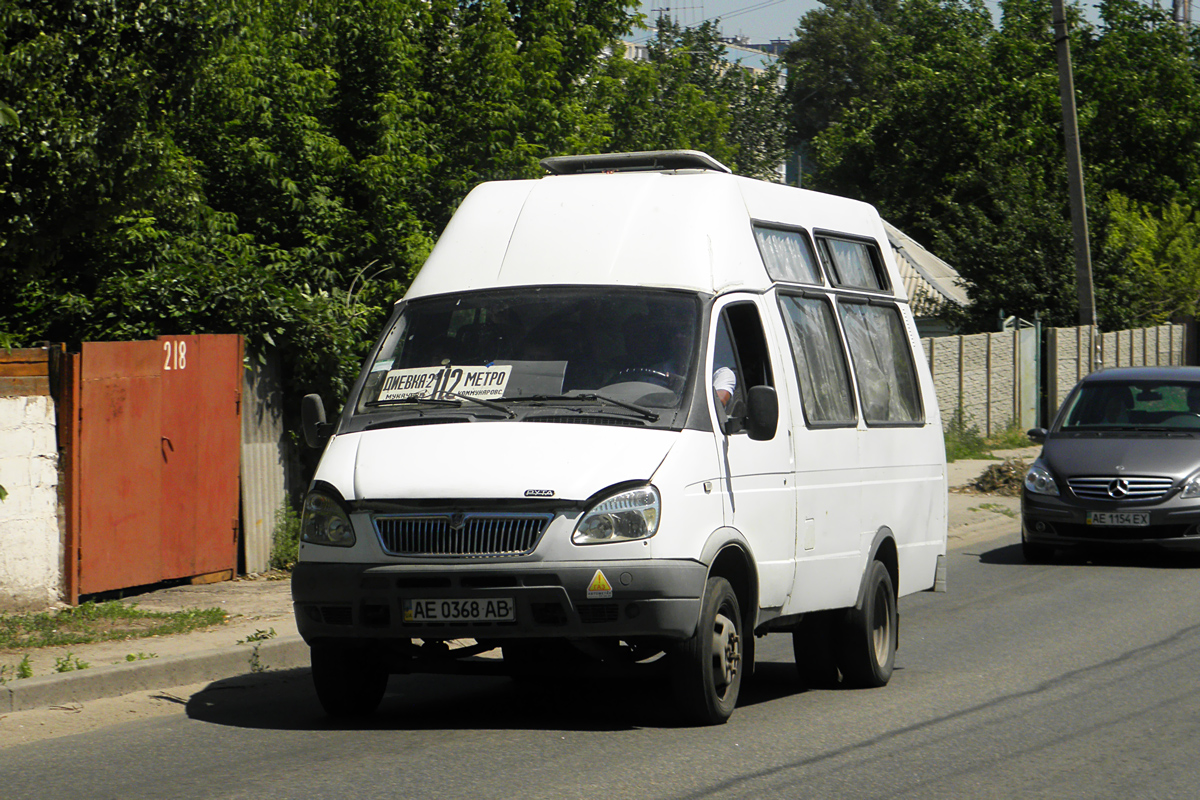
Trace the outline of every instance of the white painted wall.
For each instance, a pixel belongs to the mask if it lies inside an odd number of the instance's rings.
[[[55,408],[52,398],[44,396],[0,397],[0,483],[8,492],[7,499],[0,503],[0,610],[43,610],[59,600],[62,584],[62,552],[58,513],[58,459]]]

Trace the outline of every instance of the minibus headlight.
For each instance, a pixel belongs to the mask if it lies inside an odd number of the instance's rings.
[[[1060,494],[1053,476],[1043,467],[1034,464],[1028,471],[1024,480],[1025,488],[1032,493],[1037,494],[1056,496]]]
[[[660,518],[661,504],[659,492],[654,486],[646,486],[614,495],[600,502],[585,514],[577,524],[572,537],[573,542],[581,545],[633,540],[649,538],[656,533]]]
[[[333,497],[318,491],[313,491],[306,496],[303,509],[300,539],[306,543],[330,546],[347,547],[355,545],[355,537],[350,520],[338,502]]]
[[[1200,473],[1196,473],[1191,476],[1185,481],[1180,497],[1183,499],[1190,499],[1200,497]]]

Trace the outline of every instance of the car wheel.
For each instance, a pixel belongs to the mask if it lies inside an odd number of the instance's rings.
[[[898,621],[895,589],[890,573],[882,562],[876,560],[870,565],[862,605],[848,610],[837,634],[838,663],[842,673],[844,685],[855,688],[878,688],[887,684],[893,672],[898,635]]]
[[[318,698],[325,712],[332,717],[348,717],[369,715],[375,711],[381,701],[386,690],[389,673],[380,655],[367,649],[325,645],[311,647],[312,677]]]
[[[720,724],[728,720],[736,705],[744,672],[741,612],[737,597],[728,581],[720,577],[708,578],[702,604],[700,622],[696,632],[691,638],[676,646],[672,654],[672,684],[679,705],[686,717],[698,724]]]
[[[832,688],[838,684],[840,677],[834,650],[833,632],[834,612],[821,611],[807,613],[792,631],[792,639],[794,658],[801,683],[808,688]]]
[[[1054,560],[1055,550],[1053,546],[1031,542],[1027,540],[1023,530],[1021,544],[1022,556],[1027,563],[1034,564],[1045,564],[1050,563]]]

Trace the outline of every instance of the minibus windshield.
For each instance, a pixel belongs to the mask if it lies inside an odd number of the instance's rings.
[[[695,366],[701,306],[698,295],[658,289],[599,287],[522,287],[419,298],[404,304],[393,319],[358,400],[358,413],[409,408],[466,407],[485,416],[490,409],[505,417],[525,405],[591,404],[603,412],[629,414],[653,421],[656,410],[679,408]]]

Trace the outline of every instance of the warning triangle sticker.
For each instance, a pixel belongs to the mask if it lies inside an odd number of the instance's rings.
[[[587,599],[603,599],[612,597],[612,587],[601,570],[597,569],[587,589]]]

